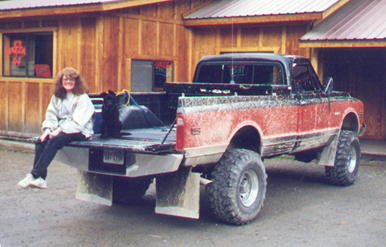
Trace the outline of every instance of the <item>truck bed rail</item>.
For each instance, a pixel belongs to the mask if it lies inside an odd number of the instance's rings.
[[[76,147],[80,147],[108,149],[112,149],[130,151],[142,153],[155,153],[166,152],[175,150],[176,134],[175,130],[172,129],[166,139],[164,138],[168,133],[169,128],[161,128],[153,129],[148,128],[144,129],[131,129],[129,135],[125,134],[128,131],[121,131],[125,135],[120,139],[100,139],[100,134],[94,135],[91,140],[81,141],[74,141],[67,145],[69,146]]]

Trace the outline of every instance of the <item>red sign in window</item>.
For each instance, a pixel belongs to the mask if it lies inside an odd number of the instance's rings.
[[[26,54],[26,48],[22,46],[22,42],[21,40],[18,40],[14,41],[13,47],[9,48],[9,53],[10,55],[14,55],[13,61],[13,65],[17,65],[20,66],[21,64],[21,60]]]
[[[51,77],[51,74],[50,70],[49,65],[45,64],[37,64],[36,63],[35,68],[36,77]]]
[[[172,62],[162,62],[158,61],[160,62],[155,62],[155,67],[160,68],[170,68],[174,65],[173,64]]]

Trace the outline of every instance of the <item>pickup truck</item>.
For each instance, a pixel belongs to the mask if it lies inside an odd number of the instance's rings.
[[[361,152],[358,138],[364,131],[363,117],[364,111],[363,103],[344,92],[333,91],[333,82],[330,77],[322,86],[309,60],[300,56],[274,54],[226,54],[203,57],[198,63],[192,83],[166,83],[164,92],[140,93],[121,93],[118,99],[132,103],[120,108],[120,117],[123,127],[121,139],[100,139],[98,132],[98,113],[95,126],[97,131],[92,140],[72,142],[57,153],[56,159],[78,169],[76,198],[108,205],[121,201],[135,201],[143,196],[153,181],[155,185],[156,197],[155,213],[192,218],[199,218],[200,185],[204,185],[215,217],[228,224],[243,225],[255,219],[263,205],[267,184],[267,177],[263,160],[285,154],[294,156],[296,160],[324,165],[326,176],[333,185],[346,186],[353,184],[357,178]],[[90,95],[97,110],[102,102],[98,95]]]

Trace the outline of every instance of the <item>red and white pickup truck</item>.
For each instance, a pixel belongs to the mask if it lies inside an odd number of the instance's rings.
[[[205,186],[214,215],[223,222],[238,225],[248,223],[256,217],[262,207],[266,191],[266,175],[263,159],[285,154],[294,155],[296,159],[305,162],[314,161],[325,166],[327,179],[336,185],[345,186],[353,184],[357,176],[360,162],[360,146],[358,138],[364,131],[363,119],[364,109],[362,102],[345,93],[332,90],[332,79],[327,80],[323,88],[308,59],[298,56],[271,54],[225,54],[204,57],[198,63],[193,83],[167,83],[163,93],[133,93],[128,96],[134,104],[120,107],[121,118],[124,128],[122,139],[101,140],[97,133],[92,140],[71,143],[57,154],[56,159],[79,169],[77,198],[109,205],[114,201],[128,201],[137,199],[144,195],[150,184],[155,181],[156,193],[156,213],[193,218],[199,218],[200,184]],[[97,107],[99,98],[95,94],[93,99]]]

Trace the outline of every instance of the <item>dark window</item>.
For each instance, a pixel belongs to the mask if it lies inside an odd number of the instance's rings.
[[[262,85],[283,84],[283,75],[282,70],[280,64],[276,63],[259,63],[255,64],[225,63],[207,63],[200,65],[198,74],[195,82],[206,83],[213,83],[236,84],[258,84]]]
[[[293,69],[293,73],[296,87],[297,86],[298,86],[305,91],[314,91],[315,89],[314,85],[309,69],[307,65],[294,64]]]
[[[167,82],[173,82],[173,62],[165,61],[152,61],[136,60],[132,60],[131,67],[131,92],[141,92],[164,91],[164,84]]]
[[[199,78],[198,76],[197,82],[210,83],[222,83],[222,76],[223,66],[225,65],[204,65],[200,67]]]
[[[3,76],[32,77],[48,77],[52,78],[53,50],[53,32],[46,32],[44,33],[27,33],[7,34],[3,34]]]

